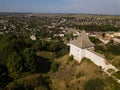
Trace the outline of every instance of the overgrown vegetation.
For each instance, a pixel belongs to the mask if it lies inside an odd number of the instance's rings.
[[[120,71],[117,71],[117,72],[113,74],[116,78],[120,79]]]
[[[106,60],[107,60],[115,66],[115,67],[120,68],[120,61],[119,63],[120,57],[119,58],[120,54],[120,47],[119,49],[120,43],[114,43],[112,39],[110,42],[104,45],[96,45],[95,47],[95,51],[105,56]]]
[[[58,64],[55,60],[51,65],[51,71],[54,72],[58,71],[59,66],[59,62]]]
[[[107,56],[111,54],[114,55],[120,55],[120,47],[119,49],[120,44],[118,43],[109,43],[103,46],[101,45],[96,45],[95,48],[96,51],[100,53],[104,54]],[[109,58],[108,56],[107,58]],[[108,55],[106,55],[106,54],[107,54]]]
[[[11,82],[4,88],[7,90],[50,90],[50,86],[49,85],[51,82],[50,78],[48,76],[44,76],[37,74],[39,75],[32,75],[32,77],[31,77],[30,73],[28,77],[27,75],[26,78],[24,78],[18,79],[13,82]]]
[[[95,44],[99,44],[103,42],[101,41],[97,38],[93,37],[89,37],[90,41],[94,43]]]
[[[74,59],[74,56],[72,55],[71,54],[68,58],[68,62],[71,61],[75,60]]]
[[[85,57],[83,57],[81,61],[82,62],[87,61],[85,62],[92,63],[93,63],[91,60]]]
[[[84,85],[84,90],[104,90],[104,82],[99,78],[95,78],[97,79],[92,79],[87,81]]]
[[[0,58],[0,89],[2,89],[2,90],[6,88],[10,90],[23,89],[28,89],[30,90],[30,88],[32,84],[29,85],[29,87],[24,86],[24,83],[22,83],[22,75],[27,72],[31,73],[46,73],[52,69],[53,72],[57,71],[59,64],[56,62],[54,62],[54,58],[55,59],[64,55],[68,53],[69,48],[63,43],[59,41],[49,41],[42,40],[32,41],[28,36],[22,35],[16,35],[12,33],[7,33],[9,34],[1,35],[0,38]],[[42,57],[42,55],[38,55],[37,53],[38,51],[41,52],[45,51],[46,53],[49,52],[47,57]],[[42,88],[38,82],[37,86],[33,86],[35,87],[31,89],[33,90],[34,89]],[[20,81],[21,84],[20,84],[17,82],[15,81]],[[50,57],[49,54],[49,53],[51,53]],[[51,56],[52,54],[53,56],[53,57]],[[47,84],[42,84],[45,85]],[[44,89],[47,90],[49,89]],[[40,52],[39,54],[41,54]],[[52,66],[51,64],[52,62]]]
[[[79,78],[85,75],[83,72],[80,72],[76,74],[76,78]]]

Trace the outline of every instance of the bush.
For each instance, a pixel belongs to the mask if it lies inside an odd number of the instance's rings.
[[[9,76],[15,80],[19,78],[20,78],[20,74],[17,72],[12,72],[14,73],[10,73]]]
[[[0,90],[3,90],[4,88],[12,79],[9,77],[7,67],[5,65],[1,65],[0,63]]]
[[[93,63],[91,60],[85,57],[83,57],[81,61],[81,63],[85,61],[85,62],[89,63]]]
[[[84,86],[84,90],[104,90],[104,84],[102,80],[98,78],[94,79],[93,79],[86,81],[88,82],[85,82]]]
[[[18,87],[17,86],[14,82],[10,83],[6,86],[5,90],[6,89],[7,90],[13,90]]]
[[[99,38],[94,37],[89,37],[89,39],[95,44],[99,44],[103,42],[98,39]]]
[[[54,72],[58,71],[59,64],[57,62],[53,62],[51,65],[51,71]]]
[[[116,78],[120,79],[120,71],[117,71],[117,72],[113,74]]]
[[[73,55],[72,55],[68,57],[68,61],[73,61],[74,57]]]
[[[22,57],[18,54],[16,53],[18,52],[11,52],[8,57],[7,62],[7,66],[8,70],[10,73],[17,72],[22,72],[23,68],[23,62]]]
[[[15,82],[12,82],[7,85],[5,89],[8,90],[25,90],[24,86],[23,81],[22,79],[17,79],[19,80],[15,80]]]
[[[109,53],[105,53],[104,55],[107,60],[112,60],[113,58]]]
[[[109,43],[106,45],[107,51],[106,49],[107,52],[112,54],[115,55],[120,55],[120,47],[119,49],[120,44],[115,44],[117,43],[113,44],[115,43]]]
[[[80,72],[76,74],[76,78],[78,78],[85,75],[83,74],[85,73]]]
[[[95,51],[101,53],[101,54],[105,52],[105,48],[104,47],[100,45],[97,45],[93,48],[95,48]]]

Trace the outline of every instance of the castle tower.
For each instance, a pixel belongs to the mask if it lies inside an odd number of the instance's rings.
[[[77,61],[81,62],[81,59],[84,57],[86,57],[86,49],[93,48],[94,48],[95,45],[90,41],[85,31],[83,30],[80,35],[81,36],[78,36],[75,40],[71,41],[70,46],[70,55],[73,55],[74,57],[74,59],[79,60]]]

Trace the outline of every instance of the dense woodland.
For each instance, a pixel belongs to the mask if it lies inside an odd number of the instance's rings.
[[[29,86],[25,86],[25,87],[15,83],[16,79],[17,80],[21,78],[22,74],[27,72],[28,73],[45,73],[51,70],[51,67],[53,72],[55,71],[57,67],[54,65],[57,65],[54,60],[57,58],[62,56],[68,53],[69,48],[63,42],[57,41],[58,42],[54,41],[49,42],[44,40],[33,41],[28,37],[21,36],[10,33],[9,33],[5,35],[0,35],[0,70],[0,83],[1,89],[5,89],[6,88],[11,90],[13,89],[17,89],[24,88],[24,89]],[[36,54],[39,51],[44,51],[53,53],[53,56],[50,56],[53,58],[42,57],[41,55],[41,57]],[[30,86],[28,87],[32,89],[32,86]],[[12,83],[13,82],[11,87],[11,81]],[[41,77],[41,79],[45,79],[43,78]],[[22,82],[20,81],[21,82],[16,82],[18,83]],[[42,84],[42,81],[41,82]]]

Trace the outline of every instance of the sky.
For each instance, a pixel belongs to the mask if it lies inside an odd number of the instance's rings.
[[[0,12],[23,12],[40,13],[74,13],[91,14],[109,14],[120,15],[120,0],[0,0]]]

